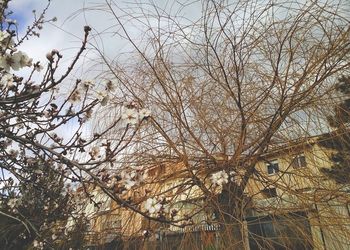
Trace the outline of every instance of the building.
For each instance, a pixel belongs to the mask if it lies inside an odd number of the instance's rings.
[[[244,214],[242,235],[245,249],[350,249],[350,189],[345,185],[341,186],[328,179],[321,173],[319,169],[330,167],[329,157],[332,152],[323,148],[319,145],[317,136],[306,140],[293,142],[271,150],[262,156],[256,165],[256,170],[249,180],[244,190],[244,196],[247,200]],[[148,196],[166,200],[166,204],[158,212],[159,217],[175,220],[188,217],[188,220],[170,225],[166,223],[152,221],[139,214],[122,207],[109,199],[105,200],[102,192],[94,190],[98,201],[103,201],[104,208],[96,209],[89,205],[85,210],[90,211],[91,227],[90,241],[97,245],[105,245],[114,241],[114,246],[119,245],[131,249],[139,249],[143,246],[152,249],[214,249],[224,240],[221,233],[223,228],[217,220],[214,210],[209,206],[201,189],[193,183],[193,174],[203,179],[206,186],[212,189],[214,194],[219,195],[223,187],[211,184],[211,178],[217,170],[209,171],[200,168],[188,169],[182,163],[162,164],[148,168],[148,177],[142,184],[135,186],[123,194],[124,199],[128,199],[144,212]],[[240,175],[236,173],[233,177],[235,182],[239,182]]]

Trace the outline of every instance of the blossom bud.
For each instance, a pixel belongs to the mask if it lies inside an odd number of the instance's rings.
[[[87,32],[91,31],[91,28],[88,26],[84,26],[84,31]]]
[[[53,56],[52,52],[48,52],[46,55],[46,58],[51,62],[53,62]]]
[[[54,55],[57,54],[59,54],[59,51],[57,49],[53,49],[51,53]]]

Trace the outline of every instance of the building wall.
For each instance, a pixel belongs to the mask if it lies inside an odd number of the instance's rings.
[[[305,146],[295,145],[288,148],[283,148],[265,155],[263,160],[259,161],[256,166],[257,174],[250,179],[244,193],[253,198],[253,216],[263,217],[272,214],[281,216],[296,212],[302,212],[306,214],[310,228],[308,232],[311,236],[313,247],[317,249],[350,249],[349,241],[350,223],[350,213],[346,204],[350,203],[349,195],[345,194],[338,198],[339,186],[324,177],[320,172],[320,168],[332,166],[327,157],[331,152],[322,148],[315,143],[311,143]],[[144,211],[144,203],[147,198],[161,193],[168,201],[172,200],[173,205],[169,209],[175,208],[179,210],[177,215],[178,219],[199,209],[190,205],[192,200],[200,200],[203,195],[202,191],[196,186],[185,185],[189,179],[183,164],[175,164],[152,169],[149,173],[149,177],[143,185],[132,189],[123,195],[125,198],[130,197],[134,203],[138,203],[138,208]],[[118,232],[122,238],[135,237],[142,237],[146,229],[151,230],[154,235],[161,227],[163,231],[184,233],[184,229],[172,226],[168,227],[151,221],[138,214],[111,202],[110,209],[110,214],[107,220],[114,216],[118,218],[121,226]],[[199,225],[211,220],[209,211],[202,210],[192,220]],[[278,162],[279,171],[269,174],[267,164]],[[102,231],[107,229],[100,226],[104,223],[102,217],[94,223],[95,231]],[[303,156],[307,165],[302,162],[296,166],[294,160],[296,156]],[[210,174],[203,173],[201,177],[206,178],[206,185],[210,187]],[[275,189],[275,193],[265,189]],[[222,191],[217,187],[215,193]],[[88,210],[93,210],[90,206]]]

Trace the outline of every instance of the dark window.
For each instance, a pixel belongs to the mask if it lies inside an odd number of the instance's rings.
[[[120,229],[122,224],[120,223],[122,223],[120,219],[116,218],[107,218],[107,220],[103,225],[103,229],[106,230]],[[116,216],[115,214],[114,216]]]
[[[275,160],[273,161],[272,161],[267,164],[267,169],[269,175],[274,174],[279,172],[279,166],[277,161]]]
[[[166,168],[164,164],[161,164],[159,167],[158,171],[158,175],[161,175],[165,173],[166,172]]]
[[[277,193],[276,188],[267,188],[263,190],[262,189],[262,193],[264,197],[264,198],[268,198],[277,197]]]
[[[247,218],[249,241],[250,250],[270,249],[279,250],[309,250],[314,249],[309,239],[311,238],[311,228],[306,213],[302,212],[298,212],[294,213],[290,213],[279,216],[272,216],[250,217]]]
[[[155,176],[157,169],[155,168],[153,168],[149,170],[148,171],[147,173],[149,177],[151,177]]]
[[[294,157],[291,164],[292,167],[297,169],[298,168],[303,168],[307,166],[306,159],[304,155],[298,155]]]

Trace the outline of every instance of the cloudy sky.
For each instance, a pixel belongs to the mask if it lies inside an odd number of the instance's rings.
[[[56,16],[59,21],[52,23],[48,23],[44,25],[39,38],[32,38],[21,45],[20,50],[25,52],[35,61],[41,61],[43,66],[47,61],[46,54],[53,49],[59,50],[63,57],[60,68],[62,73],[67,68],[72,59],[79,49],[84,34],[83,29],[85,25],[89,25],[93,29],[91,33],[89,47],[98,46],[110,60],[121,55],[124,52],[132,50],[132,45],[114,32],[120,31],[120,27],[114,17],[109,13],[107,13],[106,0],[51,0],[51,3],[46,14],[46,19],[51,19]],[[37,16],[46,8],[48,0],[11,0],[9,9],[13,11],[11,18],[17,21],[20,34],[25,32],[27,27],[33,23],[34,17],[32,10],[36,10]],[[78,64],[70,78],[65,81],[64,86],[68,89],[71,85],[72,81],[76,79],[90,80],[103,71],[103,64],[93,62],[100,57],[95,50],[90,49],[85,56],[78,61]],[[133,12],[137,9],[137,4],[146,3],[146,10],[149,3],[153,1],[160,7],[172,8],[177,9],[172,5],[177,1],[169,0],[114,0],[117,5],[116,10],[118,16],[125,16],[126,13],[120,9]],[[142,28],[128,23],[124,23],[128,32],[136,37],[145,32]],[[66,126],[62,132],[69,137],[68,131],[75,131],[78,125],[77,123],[73,122]],[[20,73],[24,76],[30,72],[25,70]],[[192,17],[194,10],[190,10]]]
[[[112,23],[111,17],[104,12],[95,10],[106,2],[103,0],[52,0],[46,15],[46,19],[57,17],[58,21],[54,23],[45,24],[43,29],[40,32],[40,38],[31,39],[23,44],[24,45],[20,48],[36,60],[41,60],[45,61],[45,54],[53,49],[57,49],[63,54],[66,64],[74,56],[81,43],[83,35],[83,26],[88,25],[94,29],[92,33],[93,35],[109,27]],[[11,19],[15,19],[21,32],[25,32],[26,27],[32,23],[34,19],[33,10],[38,14],[47,6],[47,0],[12,0],[10,4],[10,8],[14,13]],[[106,54],[117,54],[125,44],[120,40],[113,39],[113,45],[109,42],[103,41],[104,47]],[[96,44],[91,37],[90,43]],[[98,43],[103,44],[100,40]],[[109,39],[104,36],[104,39]]]
[[[127,51],[130,45],[122,39],[118,39],[114,34],[108,33],[113,25],[113,32],[119,29],[115,28],[117,23],[111,14],[106,13],[106,0],[51,0],[51,4],[46,15],[47,20],[56,16],[59,20],[53,24],[46,24],[41,32],[40,38],[32,39],[24,44],[21,49],[28,52],[35,59],[44,59],[47,52],[54,48],[59,50],[67,60],[72,57],[81,43],[81,39],[83,35],[83,29],[84,25],[88,25],[93,28],[93,34],[103,33],[103,38],[99,37],[95,40],[91,37],[90,43],[95,44],[99,44],[100,48],[104,50],[104,54],[114,57],[119,53],[123,51]],[[10,4],[10,9],[14,11],[12,18],[17,20],[20,29],[23,33],[26,27],[32,23],[33,19],[33,12],[34,8],[38,14],[44,9],[47,4],[47,0],[12,0]],[[136,0],[130,1],[116,0],[118,8],[125,9],[132,12],[137,3],[146,3],[155,2],[158,6],[170,8],[174,8],[175,1],[169,1]],[[140,30],[135,29],[135,27],[131,27],[127,30],[132,34],[140,34]],[[119,15],[124,15],[123,11],[117,10]]]
[[[104,0],[95,0],[93,3],[86,0],[52,0],[49,8],[46,14],[46,19],[50,19],[57,17],[57,22],[45,24],[40,32],[40,37],[31,39],[22,44],[20,50],[25,52],[36,61],[41,61],[44,66],[47,62],[46,58],[46,54],[53,49],[59,50],[63,57],[60,69],[62,73],[70,63],[75,54],[78,52],[84,33],[83,29],[85,25],[89,25],[95,29],[102,29],[108,22],[102,12],[94,11],[84,11],[84,8],[95,6],[100,3],[104,3]],[[47,5],[48,0],[11,0],[9,9],[13,11],[11,18],[17,21],[19,30],[22,34],[26,31],[26,27],[33,23],[34,17],[32,10],[35,10],[38,15],[44,10]],[[70,77],[64,84],[70,90],[71,82],[78,78],[83,79],[89,78],[84,67],[87,60],[97,55],[93,52],[89,52],[86,58],[82,58],[78,62],[78,66]],[[72,121],[64,127],[64,131],[56,131],[60,134],[63,134],[70,138],[69,130],[73,133],[78,127],[78,123]],[[29,70],[24,69],[20,75],[25,75],[29,74]],[[113,53],[118,53],[116,49],[113,52],[112,48]],[[93,33],[98,32],[94,29]]]
[[[82,14],[73,19],[72,15],[83,8],[86,1],[82,0],[76,0],[72,1],[68,0],[53,0],[46,15],[46,18],[58,17],[58,21],[53,25],[50,24],[44,25],[44,28],[41,32],[40,38],[32,39],[24,44],[23,50],[28,50],[28,53],[35,57],[43,58],[47,52],[54,48],[68,51],[80,44],[79,40],[83,33],[82,28],[84,26]],[[33,15],[32,10],[36,10],[38,15],[47,5],[47,0],[11,0],[10,9],[14,11],[13,19],[17,20],[19,27],[22,32],[25,31],[25,28],[32,23],[34,18]]]

